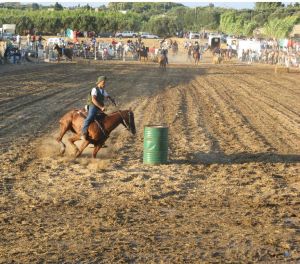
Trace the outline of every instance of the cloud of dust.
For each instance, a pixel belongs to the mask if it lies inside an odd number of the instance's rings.
[[[193,59],[189,60],[188,56],[186,55],[188,54],[181,54],[183,53],[175,55],[169,54],[168,57],[169,63],[187,64],[189,64],[193,63]]]
[[[60,153],[59,153],[61,145],[57,142],[55,135],[51,135],[40,139],[37,145],[36,151],[38,158],[56,158],[60,157],[65,160],[74,159],[74,149],[68,141],[66,136],[63,141],[66,146],[65,152],[63,156],[60,156]],[[113,159],[116,153],[114,145],[107,143],[107,148],[102,148],[98,151],[96,159],[93,159],[98,163],[100,159],[103,160]],[[81,164],[89,163],[92,158],[92,154],[94,149],[94,145],[89,145],[83,152],[79,159],[82,159]],[[81,141],[77,141],[75,144],[79,147],[81,145]]]

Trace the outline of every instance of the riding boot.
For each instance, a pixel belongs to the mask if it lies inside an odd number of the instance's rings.
[[[88,137],[88,132],[84,132],[86,133],[82,133],[81,139],[84,140],[88,140],[89,136]]]

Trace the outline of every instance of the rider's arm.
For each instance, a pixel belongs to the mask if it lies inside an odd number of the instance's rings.
[[[106,98],[108,98],[116,107],[116,103],[114,99],[109,96],[106,96]]]
[[[111,97],[109,95],[106,91],[105,89],[103,92],[103,96],[104,94],[105,98],[109,99],[116,107],[116,103],[115,100]]]
[[[94,105],[98,107],[101,111],[104,111],[105,110],[104,105],[99,103],[96,98],[98,98],[96,96],[92,96],[92,101]]]

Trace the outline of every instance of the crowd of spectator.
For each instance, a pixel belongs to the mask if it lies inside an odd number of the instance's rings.
[[[256,62],[260,63],[273,65],[276,64],[287,67],[300,67],[300,42],[293,42],[288,40],[280,41],[267,40],[263,40],[259,42],[261,43],[259,50],[249,49],[243,49],[240,57],[239,58],[240,60],[249,64]]]

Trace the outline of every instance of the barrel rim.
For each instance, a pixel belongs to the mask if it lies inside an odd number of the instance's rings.
[[[147,128],[145,127],[150,128],[168,128],[168,126],[166,125],[145,125],[144,128]]]

